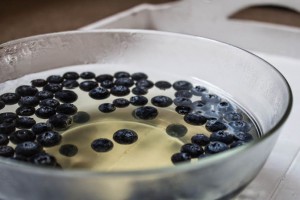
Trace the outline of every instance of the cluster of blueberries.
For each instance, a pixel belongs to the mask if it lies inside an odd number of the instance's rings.
[[[175,104],[177,113],[184,116],[184,121],[189,124],[198,126],[203,125],[211,133],[210,138],[203,134],[193,135],[191,143],[183,145],[180,152],[173,155],[171,159],[173,163],[177,163],[191,160],[191,158],[202,157],[223,151],[243,144],[253,139],[250,133],[251,124],[243,120],[243,115],[227,101],[214,94],[210,94],[203,86],[193,86],[189,81],[177,81],[172,84],[167,81],[159,81],[155,83],[149,80],[147,75],[141,72],[131,74],[121,71],[113,75],[107,74],[96,75],[92,72],[84,72],[80,74],[73,72],[68,72],[62,75],[52,75],[45,79],[36,79],[31,81],[31,85],[23,85],[16,88],[15,92],[1,94],[0,99],[0,110],[9,105],[19,105],[15,112],[8,112],[0,113],[0,156],[33,163],[37,165],[59,167],[55,157],[45,152],[42,148],[55,146],[61,143],[62,136],[57,131],[63,131],[69,128],[73,122],[84,123],[89,120],[88,113],[78,112],[77,107],[73,104],[78,98],[77,94],[71,90],[79,87],[82,91],[88,92],[89,97],[98,100],[106,99],[111,95],[118,97],[111,103],[101,103],[98,108],[102,113],[109,113],[114,111],[118,108],[124,108],[130,105],[139,106],[131,113],[136,119],[145,120],[151,120],[156,118],[158,114],[157,106],[163,108]],[[133,130],[121,129],[115,133],[113,137],[114,141],[120,144],[131,144],[137,141],[138,136]],[[151,99],[152,106],[146,106],[148,100],[145,96],[150,88],[155,86],[163,91],[172,88],[176,90],[175,99],[165,96],[156,96]],[[92,141],[91,148],[97,152],[109,152],[113,147],[112,141],[103,138]],[[175,125],[167,126],[166,132],[173,137],[183,137],[188,129],[182,125]],[[60,146],[60,153],[66,156],[74,156],[78,150],[76,146],[69,144]],[[37,124],[32,115],[48,121]],[[122,97],[131,93],[135,94],[128,100]],[[192,96],[199,96],[202,100],[192,101]],[[8,145],[9,141],[17,146],[14,148]],[[84,81],[78,82],[79,77]]]

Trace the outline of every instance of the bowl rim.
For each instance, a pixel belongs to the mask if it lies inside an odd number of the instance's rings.
[[[62,171],[57,169],[45,168],[28,164],[15,162],[5,158],[0,158],[0,165],[6,165],[10,168],[15,168],[15,170],[27,172],[42,175],[58,176],[66,178],[69,177],[105,177],[107,176],[112,177],[141,176],[157,174],[170,174],[168,173],[176,174],[181,172],[188,171],[211,165],[218,160],[233,156],[239,153],[246,151],[250,148],[259,144],[266,140],[276,132],[285,122],[287,120],[292,108],[293,101],[293,97],[291,88],[285,77],[270,63],[260,57],[249,51],[231,44],[213,39],[198,36],[167,32],[152,30],[128,29],[102,29],[100,30],[85,30],[67,31],[43,34],[17,39],[0,44],[0,50],[10,45],[36,40],[47,37],[83,34],[117,34],[137,34],[156,35],[162,37],[176,37],[185,39],[200,40],[205,40],[220,45],[224,45],[230,48],[234,48],[247,53],[260,60],[266,64],[278,74],[282,79],[288,91],[288,105],[281,119],[267,132],[259,138],[244,145],[243,146],[208,157],[199,162],[193,163],[183,163],[175,166],[141,170],[115,171],[110,172],[92,171],[81,169],[79,170],[75,169]]]

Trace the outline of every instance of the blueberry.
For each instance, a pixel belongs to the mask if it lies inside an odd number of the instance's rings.
[[[225,143],[217,141],[213,141],[209,143],[205,148],[205,152],[211,154],[213,154],[225,151],[229,149],[229,148]]]
[[[178,81],[177,81],[173,83],[173,88],[176,90],[189,90],[193,88],[193,86],[190,82],[182,80]]]
[[[138,140],[138,136],[136,132],[132,130],[128,129],[121,129],[117,131],[113,134],[113,137],[114,141],[120,144],[131,144],[137,141]]]
[[[131,96],[129,100],[132,105],[137,106],[142,106],[147,104],[148,103],[148,99],[146,97],[142,96]]]
[[[192,101],[188,98],[182,97],[176,97],[173,101],[176,106],[190,106],[192,105]]]
[[[87,113],[82,111],[78,111],[80,112],[77,112],[77,114],[73,116],[73,120],[75,123],[79,123],[79,124],[88,122],[90,119],[90,115]]]
[[[74,80],[67,80],[63,82],[62,85],[64,87],[68,89],[73,89],[78,87],[79,85],[78,81]]]
[[[51,83],[58,84],[63,82],[64,78],[59,75],[52,75],[48,77],[47,80],[50,84]]]
[[[47,99],[40,101],[40,104],[39,104],[42,108],[42,106],[46,106],[50,107],[55,108],[60,105],[59,101],[55,99]]]
[[[253,140],[253,136],[251,134],[243,132],[235,132],[237,133],[233,133],[233,138],[236,140],[247,142],[249,142],[249,141]]]
[[[23,98],[22,96],[18,103],[20,107],[21,106],[25,106],[34,107],[38,105],[40,100],[39,99],[38,97],[34,96],[24,96]]]
[[[152,104],[158,107],[167,107],[171,105],[172,105],[173,102],[172,99],[166,96],[156,96],[152,98],[151,101]]]
[[[177,163],[187,162],[191,160],[191,156],[189,154],[185,153],[176,153],[172,155],[171,160],[173,164],[179,164]]]
[[[4,108],[5,107],[5,103],[1,100],[0,101],[0,110]],[[1,99],[1,98],[0,97],[0,99]]]
[[[19,116],[15,113],[11,112],[4,112],[6,113],[1,113],[0,116],[0,123],[5,122],[14,122],[18,117]]]
[[[201,125],[205,124],[207,120],[206,117],[205,117],[199,113],[189,113],[184,116],[184,121],[189,124],[194,125]]]
[[[36,95],[37,98],[38,96],[39,100],[51,99],[55,96],[54,95],[52,92],[48,91],[39,91]]]
[[[235,121],[229,122],[229,126],[233,129],[234,132],[240,132],[240,131],[244,132],[248,132],[250,131],[252,127],[250,126],[252,125],[244,121],[240,120],[239,121]]]
[[[116,107],[120,108],[124,108],[128,106],[129,106],[130,103],[131,102],[126,99],[122,98],[118,98],[113,100],[113,105]]]
[[[15,152],[13,148],[9,146],[0,146],[0,156],[3,157],[11,157],[13,156]]]
[[[137,81],[136,86],[138,87],[150,89],[151,88],[155,85],[154,84],[152,81],[146,79],[142,79],[142,80]]]
[[[213,109],[205,109],[203,112],[203,116],[204,116],[208,119],[217,120],[215,119],[220,119],[222,115],[223,114]]]
[[[191,112],[192,110],[190,107],[186,106],[177,106],[175,109],[175,110],[178,114],[185,115]]]
[[[0,146],[5,145],[7,145],[9,143],[9,139],[8,139],[7,135],[3,134],[0,134]]]
[[[44,147],[52,147],[58,145],[61,141],[62,137],[58,132],[52,131],[47,131],[45,132],[44,132],[38,135],[36,140],[37,140],[38,143]]]
[[[202,97],[201,95],[201,100],[208,103],[216,104],[220,102],[221,100],[221,99],[218,95],[206,93],[203,93]]]
[[[151,120],[156,118],[158,114],[158,110],[154,107],[148,106],[143,106],[145,107],[140,107],[134,110],[133,112],[133,116],[137,119],[147,120]]]
[[[113,81],[108,80],[104,80],[104,81],[100,83],[100,86],[104,88],[110,89],[111,88],[115,85]]]
[[[16,93],[21,96],[34,96],[38,91],[35,87],[26,85],[22,85],[22,86],[17,87],[15,91],[15,93]]]
[[[202,94],[207,92],[207,89],[204,87],[198,85],[196,86],[191,89],[191,93],[196,96],[202,96]]]
[[[181,137],[185,136],[188,130],[187,129],[184,125],[178,124],[170,124],[172,125],[168,125],[166,129],[166,133],[170,136],[175,137]]]
[[[79,74],[76,72],[67,72],[63,74],[63,78],[67,80],[75,80],[79,79]]]
[[[55,93],[55,98],[64,103],[71,103],[75,102],[78,98],[78,96],[75,92],[68,90],[61,90],[63,91],[59,91]]]
[[[223,122],[216,120],[212,119],[214,120],[208,120],[206,123],[205,127],[208,131],[213,132],[215,132],[221,130],[226,130],[227,128],[227,127]]]
[[[110,92],[111,92],[112,95],[117,96],[125,96],[129,94],[130,92],[129,88],[124,86],[120,86],[122,85],[118,86],[114,86],[112,87]]]
[[[127,77],[123,78],[117,78],[114,83],[116,85],[122,85],[128,87],[130,87],[134,85],[134,81],[130,78]]]
[[[31,128],[33,129],[31,129],[34,134],[38,135],[48,131],[51,131],[53,128],[51,124],[47,123],[40,122],[42,123],[37,123]]]
[[[194,95],[188,90],[180,90],[175,92],[175,97],[181,97],[190,98]]]
[[[1,120],[0,123],[0,134],[3,134],[8,135],[15,131],[16,127],[15,123],[15,119],[8,119],[2,120],[0,119]]]
[[[114,75],[114,77],[118,79],[119,78],[125,78],[130,77],[130,74],[128,72],[120,71],[118,73],[117,71]]]
[[[197,144],[203,146],[207,145],[210,141],[209,137],[203,134],[197,134],[193,136],[192,135],[191,141],[192,143]]]
[[[109,91],[107,89],[100,87],[96,88],[95,88],[90,91],[89,92],[89,96],[94,99],[99,100],[108,98],[110,95]]]
[[[229,122],[232,121],[239,121],[243,119],[243,118],[242,114],[235,111],[231,111],[224,114],[224,116],[225,120]]]
[[[99,152],[107,152],[111,150],[112,150],[113,146],[114,146],[112,141],[108,139],[104,138],[100,138],[95,140],[91,143],[91,147],[94,151]]]
[[[145,73],[139,72],[135,73],[134,72],[131,76],[133,80],[138,81],[143,79],[147,79],[148,77]]]
[[[56,158],[53,156],[44,152],[40,152],[42,153],[38,153],[34,155],[30,158],[30,162],[35,165],[47,167],[56,167],[57,163],[56,162]]]
[[[78,150],[77,146],[76,146],[72,144],[66,144],[62,145],[59,149],[59,152],[60,154],[65,156],[67,157],[71,157],[75,156],[78,152]]]
[[[42,79],[35,79],[31,81],[31,85],[34,87],[44,87],[48,82],[46,80]]]
[[[42,151],[42,146],[39,144],[34,142],[28,141],[18,144],[17,145],[15,149],[16,154],[19,155],[23,156],[28,157],[32,156]]]
[[[108,74],[104,74],[97,76],[95,79],[96,81],[101,83],[102,82],[106,80],[108,80],[113,81],[114,77],[112,75]]]
[[[194,111],[204,111],[209,109],[210,107],[209,105],[204,102],[200,100],[196,101],[194,101],[191,106]]]
[[[116,108],[113,104],[109,103],[102,103],[104,104],[100,104],[98,108],[99,110],[100,111],[104,113],[108,113],[112,112],[116,110]]]
[[[80,74],[80,78],[85,79],[94,79],[96,75],[92,72],[83,72]]]
[[[84,91],[88,92],[92,90],[93,89],[98,87],[98,83],[94,81],[84,81],[80,83],[79,88]]]
[[[224,113],[230,111],[234,110],[233,109],[232,105],[227,101],[223,100],[217,104],[217,110]]]
[[[0,97],[0,98],[5,104],[6,105],[13,105],[17,103],[18,103],[18,102],[20,99],[20,95],[19,95],[15,93],[4,93],[6,94],[2,94]]]
[[[71,126],[72,122],[72,118],[70,116],[62,114],[58,114],[51,116],[48,121],[48,123],[50,123],[56,131],[57,130],[65,130],[69,128]]]
[[[49,83],[42,88],[44,89],[42,90],[51,92],[55,93],[62,90],[63,88],[62,84]]]
[[[10,135],[9,139],[12,143],[17,144],[27,141],[34,141],[36,138],[35,134],[32,131],[28,130],[18,130],[14,132]]]
[[[23,106],[16,109],[16,114],[20,116],[30,116],[34,114],[35,112],[35,108],[33,107],[27,107]]]
[[[40,107],[35,111],[35,115],[40,118],[45,119],[47,119],[52,116],[56,114],[56,112],[55,108],[47,106],[42,106]]]
[[[231,150],[233,148],[237,148],[236,147],[244,145],[246,142],[245,141],[237,140],[239,141],[234,141],[230,146]]]
[[[233,142],[233,137],[229,132],[222,130],[214,132],[210,135],[210,141],[217,141],[222,142],[226,144],[229,144]]]
[[[143,87],[135,87],[132,89],[132,93],[136,95],[144,95],[148,93],[148,89]]]
[[[36,121],[33,118],[29,117],[20,117],[16,119],[16,127],[21,129],[25,128],[23,129],[28,129],[32,127],[35,123],[36,125]]]
[[[167,81],[157,81],[155,84],[155,86],[159,89],[163,90],[170,89],[172,86],[172,84]]]
[[[73,104],[67,103],[63,103],[65,104],[61,104],[56,108],[56,112],[62,114],[68,115],[72,115],[76,114],[78,110],[76,106]]]
[[[186,143],[188,144],[185,144],[182,146],[180,151],[183,153],[186,153],[190,155],[192,157],[190,158],[195,158],[201,155],[201,153],[202,155],[204,151],[201,146],[200,146],[196,144],[190,143]]]

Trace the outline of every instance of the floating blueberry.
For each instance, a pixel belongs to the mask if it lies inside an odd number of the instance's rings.
[[[34,142],[28,141],[26,142],[25,142],[18,144],[17,145],[15,149],[16,154],[19,155],[23,156],[28,157],[32,156],[42,151],[42,146],[39,144]]]
[[[234,110],[233,109],[232,105],[227,101],[223,100],[217,104],[217,110],[224,113],[230,111]]]
[[[209,137],[203,134],[197,134],[193,136],[192,135],[191,141],[192,143],[197,144],[203,146],[207,145],[210,141]]]
[[[172,86],[172,84],[167,81],[157,81],[155,84],[155,86],[159,89],[163,90],[170,89]]]
[[[222,142],[226,144],[229,144],[233,142],[233,137],[229,132],[222,130],[214,132],[210,135],[210,141],[217,141]]]
[[[200,156],[200,155],[204,153],[204,151],[201,146],[197,145],[199,144],[188,143],[186,144],[185,144],[181,147],[181,151],[182,153],[186,153],[190,155],[192,159],[193,158],[196,158]]]
[[[221,130],[226,130],[227,128],[227,126],[222,122],[217,120],[211,119],[212,120],[208,120],[206,123],[205,127],[208,131],[213,132],[215,132]]]
[[[154,84],[152,81],[146,79],[142,79],[142,80],[137,81],[136,86],[138,87],[150,89],[151,88],[155,85]]]
[[[49,83],[43,87],[44,92],[45,91],[48,91],[54,93],[55,93],[62,90],[63,88],[62,84]]]
[[[204,102],[200,100],[196,100],[198,101],[194,101],[191,106],[194,111],[205,111],[209,109],[210,109],[210,105],[209,105]]]
[[[166,96],[156,96],[152,98],[151,101],[152,104],[158,107],[167,107],[171,105],[172,105],[173,102],[172,99]]]
[[[67,80],[75,80],[79,79],[79,74],[76,72],[67,72],[63,74],[63,78]]]
[[[50,107],[55,108],[60,105],[59,101],[55,99],[45,99],[39,102],[41,103],[39,104],[42,108],[42,106],[46,106]]]
[[[33,107],[25,107],[23,106],[16,109],[16,114],[20,116],[30,116],[34,114],[35,112],[35,108]]]
[[[181,97],[190,98],[194,95],[188,90],[180,90],[175,92],[175,97]]]
[[[95,140],[91,143],[91,147],[94,151],[99,152],[107,152],[111,150],[112,150],[113,146],[114,146],[112,141],[108,139],[104,138],[100,138]]]
[[[113,81],[107,80],[105,80],[101,82],[100,85],[101,87],[109,89],[113,87],[115,85]]]
[[[11,157],[13,156],[15,152],[13,148],[9,146],[0,146],[0,156],[3,157]]]
[[[114,75],[114,77],[118,79],[119,78],[125,78],[130,77],[130,74],[128,72],[122,71],[118,71],[120,72],[116,72]]]
[[[116,108],[113,104],[109,103],[102,103],[104,104],[100,104],[98,108],[99,110],[100,111],[104,113],[108,113],[112,112],[116,110]]]
[[[38,96],[39,100],[51,99],[55,96],[54,95],[52,92],[48,91],[39,91],[36,95],[37,98]]]
[[[44,152],[39,152],[41,153],[38,153],[34,155],[30,158],[30,162],[34,164],[35,165],[46,167],[56,167],[57,164],[56,159],[55,157],[49,154]]]
[[[142,106],[147,104],[148,103],[148,99],[146,97],[142,96],[141,96],[137,95],[139,96],[134,96],[130,97],[130,98],[129,100],[132,105],[137,106]]]
[[[113,134],[113,137],[114,141],[120,144],[131,144],[137,141],[138,140],[138,136],[136,132],[132,130],[128,129],[121,129],[117,131]]]
[[[38,135],[45,132],[50,131],[53,129],[52,125],[48,123],[46,123],[40,122],[42,123],[37,123],[31,128],[33,129],[31,129],[34,134]]]
[[[17,103],[18,103],[18,102],[20,99],[20,95],[19,95],[15,93],[5,93],[1,95],[0,98],[5,104],[6,105],[13,105]]]
[[[124,98],[118,98],[113,100],[113,105],[116,107],[120,108],[124,108],[128,106],[129,106],[130,103],[131,102]]]
[[[185,115],[191,112],[192,110],[190,107],[186,106],[177,106],[175,109],[176,112],[181,115]]]
[[[9,143],[9,139],[8,139],[7,135],[3,134],[0,134],[0,146],[5,145],[7,145]]]
[[[76,114],[78,110],[76,106],[73,104],[67,103],[63,103],[65,104],[61,104],[56,108],[56,112],[62,114],[68,115],[72,115]]]
[[[59,148],[59,150],[60,154],[65,156],[67,157],[71,157],[75,156],[78,152],[78,150],[77,146],[76,146],[72,144],[65,144],[63,145]]]
[[[252,128],[250,123],[244,122],[246,121],[238,120],[240,121],[235,121],[229,122],[229,126],[233,129],[234,132],[249,132],[251,129]]]
[[[77,112],[77,114],[73,116],[73,120],[75,123],[79,123],[79,124],[88,122],[90,119],[90,115],[87,113],[82,111],[78,111],[80,112]]]
[[[217,141],[213,141],[209,143],[205,148],[205,152],[211,154],[213,154],[225,151],[229,149],[229,148],[225,143]]]
[[[204,92],[205,94],[207,91],[207,89],[205,87],[197,85],[198,86],[196,86],[191,89],[191,93],[196,96],[202,96]]]
[[[192,101],[188,98],[182,97],[176,97],[173,101],[173,103],[177,106],[190,106],[192,105]]]
[[[94,81],[84,81],[80,83],[79,88],[84,91],[88,92],[92,90],[93,89],[98,87],[98,83]]]
[[[123,77],[125,78],[117,78],[114,83],[116,85],[124,85],[122,86],[130,87],[134,85],[134,80],[132,80],[132,79],[128,77]]]
[[[34,141],[36,138],[36,136],[32,131],[28,130],[18,130],[14,132],[10,135],[9,139],[12,143],[17,144],[27,141]]]
[[[38,97],[34,96],[24,96],[23,98],[22,96],[18,103],[20,105],[18,106],[23,106],[34,107],[38,105],[40,100],[39,99]]]
[[[190,82],[182,80],[178,81],[177,81],[173,83],[173,88],[176,90],[189,90],[193,88],[193,86]]]
[[[214,120],[221,119],[222,115],[223,114],[213,109],[205,109],[203,112],[203,116],[204,116],[208,119]]]
[[[134,72],[131,76],[133,80],[138,81],[143,79],[147,79],[148,77],[145,73],[139,72],[135,73]]]
[[[1,100],[0,101],[0,110],[4,108],[5,107],[5,103]],[[1,98],[0,97],[0,99],[1,99]]]
[[[35,88],[35,87],[27,85],[24,85],[17,87],[15,91],[15,93],[16,93],[21,96],[34,96],[38,91],[39,90]]]
[[[64,103],[71,103],[75,102],[78,98],[78,96],[75,92],[68,90],[61,90],[63,91],[59,91],[55,93],[55,98]]]
[[[42,133],[37,136],[37,142],[44,147],[52,147],[58,145],[61,141],[62,137],[58,132],[52,131],[47,131]]]
[[[188,130],[184,125],[178,124],[172,124],[168,125],[166,129],[166,133],[170,136],[180,138],[178,137],[182,137],[185,136]]]
[[[68,129],[71,126],[72,122],[72,118],[70,116],[62,114],[58,114],[51,116],[48,121],[48,123],[50,123],[53,127],[54,129],[59,131]]]
[[[233,148],[237,148],[236,147],[244,145],[246,142],[241,140],[237,140],[239,141],[234,141],[230,146],[231,150]]]
[[[240,132],[233,133],[233,138],[236,140],[247,142],[251,141],[252,139],[253,141],[253,136],[251,134],[243,132],[240,131]]]
[[[113,81],[114,77],[112,75],[108,74],[104,74],[97,76],[95,79],[96,81],[101,83],[102,82],[106,80],[108,80]]]
[[[121,85],[119,86],[114,86],[112,87],[110,92],[111,92],[112,95],[117,96],[125,96],[129,94],[130,92],[129,88]]]
[[[136,95],[144,95],[148,93],[148,89],[147,88],[139,87],[135,87],[132,89],[132,93]]]
[[[99,100],[108,98],[110,95],[109,91],[107,89],[100,87],[96,88],[95,88],[90,91],[89,92],[89,96],[94,99]]]
[[[179,164],[177,163],[187,162],[191,160],[191,156],[189,154],[185,153],[176,153],[172,155],[171,160],[173,164]]]
[[[207,120],[206,117],[205,117],[199,113],[189,113],[184,116],[184,121],[189,124],[194,125],[201,125],[205,124]]]
[[[96,75],[92,72],[83,72],[80,74],[80,78],[85,79],[94,79]]]
[[[243,119],[243,118],[242,114],[235,111],[231,111],[224,114],[224,116],[225,120],[229,122],[232,121],[239,121]]]
[[[50,84],[51,83],[58,84],[63,82],[64,78],[59,75],[52,75],[48,77],[47,80]]]
[[[31,85],[34,87],[44,87],[48,82],[46,80],[42,79],[35,79],[31,81]]]
[[[221,99],[218,95],[206,93],[203,93],[203,95],[201,95],[201,100],[207,103],[217,104],[218,103],[222,100]]]
[[[137,119],[147,120],[151,120],[156,118],[158,114],[158,110],[154,107],[148,106],[143,106],[145,107],[140,107],[134,110],[133,112],[133,116]]]
[[[52,116],[56,114],[56,112],[55,108],[47,106],[42,106],[40,107],[35,111],[35,115],[40,118],[45,119],[47,119]]]
[[[31,128],[35,123],[36,125],[36,122],[33,118],[29,117],[20,117],[16,119],[16,128],[23,129],[27,129]]]
[[[74,80],[67,80],[63,82],[62,85],[64,87],[68,89],[73,89],[78,87],[79,85],[78,81]]]

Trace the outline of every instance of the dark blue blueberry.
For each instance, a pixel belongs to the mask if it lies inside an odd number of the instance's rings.
[[[250,123],[240,120],[239,121],[235,121],[229,122],[229,126],[233,129],[234,132],[249,132],[251,129],[252,128]]]
[[[56,159],[55,157],[49,154],[44,152],[39,152],[41,153],[38,153],[34,155],[30,158],[30,162],[35,165],[39,166],[48,167],[56,167],[57,164]]]
[[[104,104],[100,104],[98,108],[99,110],[100,111],[104,113],[108,113],[112,112],[116,110],[116,108],[113,104],[109,103],[102,103]]]
[[[10,135],[9,139],[12,143],[17,144],[27,141],[34,141],[36,138],[36,136],[32,131],[28,130],[18,130],[14,132]]]
[[[192,105],[192,101],[188,98],[182,97],[176,97],[173,101],[176,106],[190,106]]]
[[[41,103],[39,104],[42,108],[42,106],[46,106],[50,107],[55,108],[60,105],[59,101],[55,99],[45,99],[39,102]]]
[[[4,93],[6,94],[2,94],[0,97],[0,98],[5,104],[6,105],[13,105],[17,103],[18,103],[18,102],[20,99],[20,95],[19,95],[15,93]]]
[[[78,98],[78,96],[75,92],[68,90],[61,90],[63,91],[59,91],[55,93],[55,98],[64,103],[71,103],[75,102]]]
[[[1,122],[0,125],[0,134],[4,134],[8,135],[15,131],[16,127],[15,122],[13,121],[9,122]]]
[[[46,80],[42,79],[35,79],[31,81],[31,85],[34,87],[44,87],[48,82]]]
[[[189,154],[185,153],[176,153],[172,155],[171,160],[173,164],[176,164],[184,162],[189,162],[191,160],[191,156]]]
[[[35,112],[35,108],[33,107],[25,107],[23,106],[16,109],[16,114],[20,116],[30,116],[34,114]]]
[[[151,120],[156,118],[158,114],[158,110],[154,107],[148,106],[143,106],[138,108],[133,111],[133,116],[137,119],[147,120]]]
[[[40,122],[42,123],[37,123],[31,128],[33,129],[31,129],[34,134],[38,135],[45,132],[50,131],[53,129],[52,125],[48,123],[46,123]]]
[[[58,145],[61,141],[62,137],[58,132],[52,131],[47,131],[45,132],[44,132],[38,135],[36,140],[37,140],[38,143],[44,147],[52,147]]]
[[[222,142],[226,144],[229,144],[233,142],[233,138],[232,134],[229,133],[229,132],[222,130],[214,132],[210,135],[210,141],[217,141]]]
[[[84,91],[88,92],[92,90],[93,89],[98,87],[98,83],[94,81],[84,81],[80,83],[79,88]]]
[[[168,125],[166,129],[166,133],[170,136],[175,137],[181,137],[185,136],[188,130],[184,125],[178,124],[171,124],[169,125]]]
[[[213,109],[206,109],[203,111],[203,115],[208,119],[214,120],[219,119],[220,119],[222,115],[223,114]]]
[[[131,96],[129,100],[132,105],[137,106],[142,106],[147,104],[148,103],[148,99],[146,97],[142,96]]]
[[[115,85],[113,81],[108,80],[104,80],[104,81],[100,83],[100,86],[104,88],[110,89],[111,88]]]
[[[132,89],[132,93],[136,95],[144,95],[148,93],[148,89],[143,87],[135,87]]]
[[[107,89],[100,87],[96,88],[95,88],[90,91],[89,92],[89,96],[94,99],[99,100],[108,98],[110,95],[109,91]]]
[[[190,143],[186,143],[188,144],[185,144],[182,146],[180,151],[183,153],[186,153],[190,155],[192,159],[193,158],[196,158],[200,156],[200,155],[204,153],[204,151],[202,147],[197,144]]]
[[[120,144],[131,144],[137,141],[138,140],[138,136],[136,132],[132,130],[128,129],[121,129],[117,131],[113,134],[113,137],[114,141]]]
[[[82,111],[78,111],[80,112],[77,112],[77,114],[73,116],[73,120],[75,123],[79,123],[79,124],[88,122],[90,119],[90,115],[87,113]]]
[[[59,131],[68,129],[71,126],[72,122],[72,118],[70,116],[62,114],[58,114],[51,116],[48,121],[48,123],[50,123],[53,127],[54,129]]]
[[[122,98],[118,98],[113,100],[113,105],[116,107],[120,108],[124,108],[128,106],[129,106],[130,103],[131,102],[126,99]]]
[[[243,119],[243,115],[242,114],[235,111],[231,111],[224,114],[224,116],[225,120],[229,122],[232,121],[239,121]]]
[[[114,77],[112,75],[108,74],[104,74],[97,76],[95,79],[96,81],[101,83],[102,82],[106,80],[108,80],[113,81]]]
[[[38,91],[39,90],[35,88],[35,87],[27,85],[24,85],[17,87],[15,91],[15,93],[16,93],[21,96],[32,96],[36,95],[36,94]]]
[[[112,141],[108,139],[104,138],[100,138],[95,140],[91,143],[91,147],[94,151],[99,152],[107,152],[111,150],[112,150],[113,146],[114,146]]]
[[[67,157],[71,157],[75,156],[78,152],[78,150],[77,146],[76,146],[72,144],[66,144],[62,145],[59,149],[59,152],[60,154],[65,156]]]
[[[249,142],[249,141],[253,140],[253,136],[251,134],[243,132],[235,132],[237,133],[233,133],[233,138],[236,140],[247,142]]]
[[[16,119],[16,128],[23,129],[27,129],[31,128],[35,123],[36,125],[36,122],[33,118],[29,117],[20,117]]]
[[[47,119],[52,116],[56,114],[56,112],[55,108],[47,106],[42,106],[40,107],[35,111],[35,115],[40,118],[45,119]]]
[[[189,124],[194,125],[202,125],[206,123],[207,119],[207,118],[202,115],[200,114],[202,113],[189,113],[184,116],[184,121]]]
[[[206,123],[205,127],[208,131],[213,132],[214,132],[221,130],[226,130],[227,128],[227,127],[223,122],[213,119],[209,120]]]
[[[76,106],[73,104],[67,103],[63,103],[65,104],[61,104],[56,108],[56,112],[62,114],[68,115],[72,115],[76,114],[78,110]]]
[[[201,95],[201,100],[207,103],[217,104],[218,103],[222,100],[221,99],[218,95],[206,93],[203,93],[202,97]]]
[[[159,89],[163,90],[170,89],[172,86],[172,84],[167,81],[157,81],[155,84],[155,86]]]
[[[62,85],[64,87],[68,89],[73,89],[78,87],[79,85],[78,81],[74,80],[67,80],[63,82]]]
[[[114,83],[116,85],[122,85],[128,87],[130,87],[134,85],[134,80],[130,79],[132,78],[124,77],[126,78],[117,78]]]
[[[0,110],[4,108],[5,107],[5,103],[1,100],[0,101]],[[0,97],[0,99],[1,99],[1,98]]]
[[[205,94],[207,91],[208,90],[204,87],[198,85],[196,86],[191,89],[191,93],[196,96],[202,96],[204,92]]]
[[[7,135],[3,134],[0,134],[0,146],[5,145],[7,145],[9,143],[9,139],[8,139]]]
[[[63,82],[64,78],[62,76],[58,75],[52,75],[48,77],[47,80],[50,84],[51,83],[58,84]]]
[[[54,93],[55,93],[62,90],[63,88],[62,84],[49,83],[43,87],[44,92],[45,91],[48,91]]]
[[[200,100],[196,101],[194,101],[191,106],[194,111],[204,111],[209,109],[210,108],[209,105],[208,105],[204,102]]]
[[[175,97],[181,97],[190,98],[194,95],[188,90],[180,90],[175,92]]]
[[[224,113],[227,112],[232,111],[233,109],[232,105],[227,101],[223,100],[217,104],[217,110]]]
[[[14,122],[18,117],[19,116],[15,113],[11,112],[4,112],[6,113],[1,113],[0,116],[0,123],[5,122]]]
[[[49,99],[51,99],[55,96],[54,95],[52,92],[48,91],[39,91],[36,95],[37,98],[38,96],[39,100]]]
[[[19,155],[23,156],[28,157],[32,156],[42,151],[42,146],[39,144],[31,141],[27,141],[19,144],[18,143],[15,149],[16,154]]]
[[[233,148],[237,148],[236,147],[244,145],[246,142],[245,141],[237,140],[239,141],[234,141],[230,146],[231,150]]]
[[[173,83],[173,88],[176,90],[189,90],[193,88],[193,86],[190,82],[182,80],[178,81],[177,81]]]
[[[193,136],[192,135],[191,141],[192,143],[197,144],[203,146],[207,145],[210,141],[209,137],[203,134],[197,134]]]
[[[225,151],[229,149],[229,148],[225,143],[217,141],[213,141],[209,143],[205,148],[205,152],[209,154],[213,154]]]
[[[186,106],[177,106],[175,109],[176,112],[181,115],[185,115],[191,112],[192,110],[190,107]]]
[[[143,79],[147,79],[148,77],[145,73],[139,72],[135,73],[134,72],[131,76],[133,80],[138,81]]]
[[[92,72],[83,72],[80,74],[80,78],[85,79],[94,79],[96,75]]]
[[[138,87],[150,89],[151,88],[155,85],[154,84],[152,81],[144,79],[137,81],[136,86]]]
[[[120,72],[116,72],[114,75],[114,77],[118,79],[119,78],[126,78],[130,77],[130,74],[128,72],[122,71],[118,71]]]
[[[67,80],[75,80],[79,79],[79,74],[76,72],[67,72],[63,74],[63,78]]]
[[[40,100],[39,99],[38,97],[34,96],[24,96],[23,98],[22,96],[18,103],[20,105],[18,106],[23,106],[34,107],[38,105]]]
[[[15,152],[13,148],[9,146],[0,146],[0,156],[3,157],[13,157],[13,156]]]
[[[122,85],[118,86],[114,86],[112,87],[110,92],[111,92],[112,95],[117,96],[125,96],[129,94],[130,92],[129,88],[124,86],[120,86]]]
[[[167,107],[171,105],[172,105],[173,102],[172,99],[166,96],[156,96],[152,98],[151,101],[152,104],[158,107]]]

